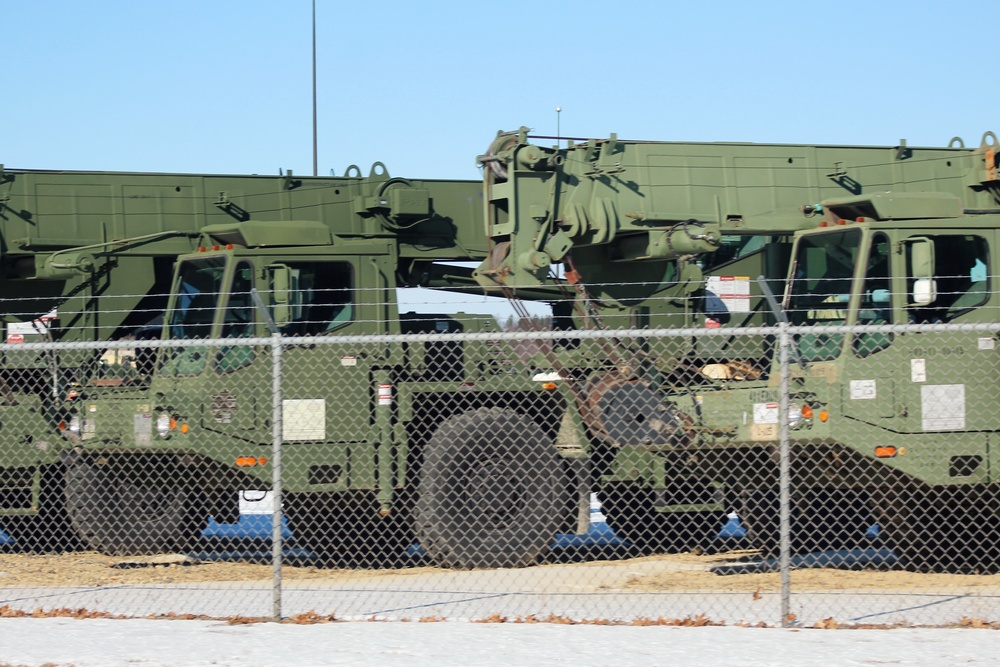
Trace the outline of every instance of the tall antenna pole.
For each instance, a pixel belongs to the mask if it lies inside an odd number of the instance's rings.
[[[316,1],[312,0],[312,94],[313,130],[313,176],[318,176],[318,160],[317,137],[317,96],[316,73]]]

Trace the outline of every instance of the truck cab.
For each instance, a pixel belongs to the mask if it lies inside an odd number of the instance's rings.
[[[920,330],[840,332],[799,328],[844,325],[897,325],[984,324],[996,321],[995,252],[1000,215],[990,211],[965,212],[957,197],[936,193],[882,193],[825,201],[815,229],[796,233],[782,310],[795,330],[791,339],[789,427],[793,508],[793,549],[842,548],[876,521],[901,554],[916,559],[912,546],[921,524],[903,508],[928,506],[952,508],[951,526],[969,525],[968,518],[954,516],[959,506],[973,507],[994,491],[999,469],[992,441],[1000,428],[993,411],[981,409],[982,397],[997,395],[1000,385],[994,373],[976,371],[994,364],[996,333],[962,329],[935,333]],[[775,549],[777,525],[778,374],[776,357],[769,368],[761,368],[761,380],[726,381],[700,390],[700,413],[719,425],[739,425],[727,434],[711,436],[717,483],[740,491],[731,499],[760,545]]]

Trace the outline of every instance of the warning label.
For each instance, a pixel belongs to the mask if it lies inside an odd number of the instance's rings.
[[[56,319],[58,315],[56,310],[52,310],[44,315],[32,321],[20,322],[10,322],[6,324],[6,335],[5,342],[11,344],[23,343],[31,339],[28,337],[40,337],[45,335],[48,331],[51,325],[52,320]]]
[[[715,295],[728,312],[732,313],[741,312],[750,312],[750,278],[745,276],[708,276],[706,283],[706,289]]]

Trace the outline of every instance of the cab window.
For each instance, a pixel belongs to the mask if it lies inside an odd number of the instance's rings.
[[[177,283],[175,288],[176,296],[173,312],[169,316],[168,336],[175,339],[206,338],[210,336],[216,310],[222,290],[222,282],[225,269],[225,257],[207,257],[202,259],[185,261],[179,269]]]
[[[352,289],[353,273],[351,265],[345,262],[290,262],[284,262],[291,270],[292,287],[291,304],[291,320],[282,330],[283,335],[320,335],[337,329],[351,322],[354,317],[353,293]]]
[[[228,301],[223,320],[222,333],[223,338],[247,337],[252,335],[255,320],[251,292],[253,285],[253,267],[245,261],[236,264],[228,297]],[[254,358],[254,348],[248,345],[225,345],[217,352],[215,367],[218,372],[229,372],[250,364]]]
[[[934,323],[949,322],[983,304],[989,299],[990,290],[988,270],[989,262],[987,241],[982,236],[962,234],[958,235],[938,235],[930,237],[934,244],[934,269],[935,299],[925,306],[910,306],[908,310],[909,320],[914,323]],[[907,245],[907,276],[912,275],[910,253]],[[907,289],[912,294],[914,281],[911,277],[908,281]]]
[[[891,244],[886,234],[878,233],[873,236],[867,259],[865,263],[866,269],[859,305],[857,324],[891,324],[893,320],[892,313],[890,268]],[[854,337],[853,347],[855,354],[860,357],[867,356],[888,347],[892,341],[892,333],[863,333]]]
[[[253,270],[250,264],[246,262],[240,262],[235,269],[222,328],[222,337],[241,337],[251,335],[254,321],[251,291],[253,284]]]
[[[846,230],[800,237],[797,242],[786,310],[792,323],[798,325],[833,325],[846,324],[853,276],[859,255],[861,232],[857,229]],[[805,334],[797,337],[800,358],[807,361],[837,358],[843,341],[843,334]]]
[[[184,261],[179,266],[174,289],[175,295],[172,309],[167,315],[167,337],[174,340],[205,338],[212,336],[212,329],[223,288],[223,282],[226,266],[226,257],[215,256]],[[162,348],[159,358],[160,375],[198,375],[205,370],[207,358],[206,349],[198,346]]]

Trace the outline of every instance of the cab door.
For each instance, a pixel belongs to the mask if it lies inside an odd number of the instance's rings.
[[[237,441],[269,444],[271,440],[269,413],[271,385],[271,359],[266,348],[240,344],[235,342],[212,350],[210,368],[205,380],[207,389],[202,405],[201,424],[206,430],[235,437]],[[227,285],[223,292],[223,304],[219,336],[223,338],[245,338],[260,332],[255,324],[260,318],[254,307],[250,291],[256,286],[254,266],[247,259],[237,259]]]
[[[385,333],[398,328],[395,301],[395,291],[387,257],[366,255],[353,257],[289,258],[281,260],[289,285],[287,320],[281,328],[286,343],[283,349],[283,438],[285,443],[286,487],[291,490],[337,491],[349,488],[374,489],[378,484],[378,449],[386,434],[380,431],[386,420],[376,420],[376,411],[389,409],[385,386],[380,393],[374,369],[385,368],[392,350],[388,345],[354,341],[343,344],[297,344],[295,339],[302,336],[347,337]]]
[[[373,368],[386,364],[388,349],[366,343],[297,345],[293,339],[303,336],[352,336],[385,333],[396,324],[394,291],[380,262],[368,256],[348,257],[288,258],[281,261],[289,281],[289,304],[287,320],[281,327],[282,334],[289,338],[283,354],[284,438],[287,443],[366,443],[376,441],[374,411],[377,402],[377,388],[372,374]]]

